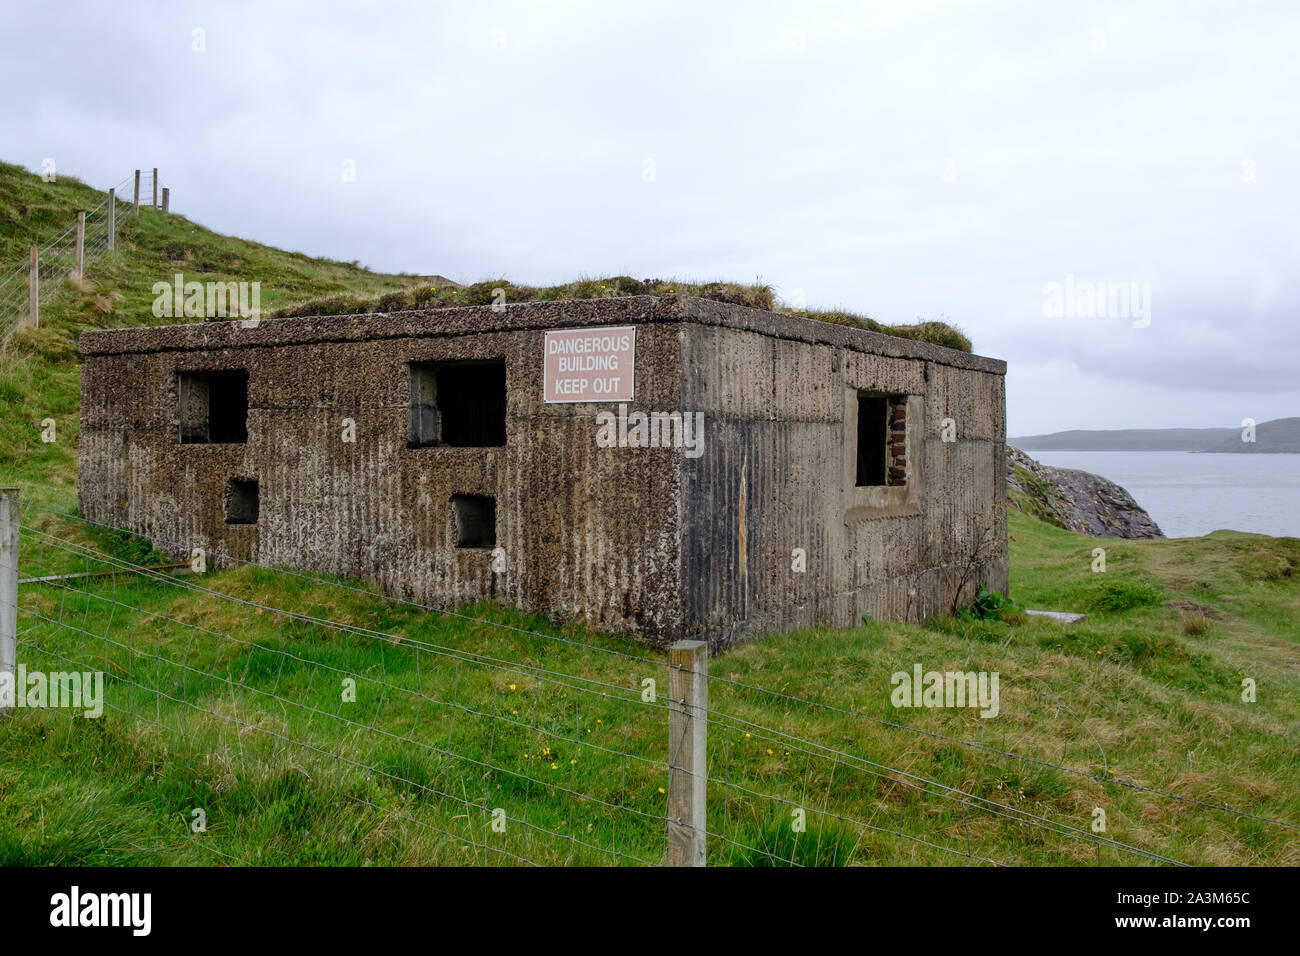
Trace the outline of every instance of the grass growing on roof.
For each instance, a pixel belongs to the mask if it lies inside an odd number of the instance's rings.
[[[669,279],[636,279],[626,275],[597,279],[587,279],[546,287],[519,285],[502,278],[461,285],[453,283],[418,283],[377,296],[353,295],[329,296],[278,309],[273,315],[283,317],[398,312],[424,309],[485,306],[501,301],[508,303],[681,294],[777,312],[825,322],[839,324],[970,352],[972,343],[960,330],[943,321],[922,321],[915,324],[889,325],[850,311],[793,309],[776,300],[772,287],[761,283],[697,282]]]

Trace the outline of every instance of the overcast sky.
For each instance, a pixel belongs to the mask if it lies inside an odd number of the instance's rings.
[[[467,3],[64,3],[9,6],[0,43],[5,89],[0,157],[38,171],[52,157],[59,171],[107,188],[140,167],[159,166],[176,210],[218,231],[384,270],[550,284],[583,275],[753,280],[771,283],[784,300],[856,310],[890,323],[943,316],[969,333],[978,352],[1008,360],[1009,435],[1087,427],[1228,426],[1300,414],[1300,3],[785,3],[725,2]],[[1150,290],[1149,325],[1141,309],[1113,318],[1051,315],[1047,285],[1068,280],[1078,295],[1105,282]]]

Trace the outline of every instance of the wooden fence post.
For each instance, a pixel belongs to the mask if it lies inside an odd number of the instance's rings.
[[[170,189],[165,186],[162,190],[162,213],[168,213],[169,207]]]
[[[159,204],[158,183],[158,170],[155,166],[152,171],[152,208],[157,209]]]
[[[107,251],[111,253],[114,249],[115,235],[115,211],[116,203],[115,188],[111,188],[108,192],[107,234]]]
[[[36,246],[32,246],[30,250],[29,283],[29,321],[34,326],[39,326],[39,267],[38,250]]]
[[[667,839],[668,847],[667,862],[669,866],[706,866],[707,712],[707,686],[708,646],[704,641],[677,641],[670,650],[669,753],[669,783]]]
[[[0,714],[10,709],[5,704],[10,701],[10,691],[15,691],[17,649],[17,595],[19,540],[19,492],[17,488],[0,488]]]
[[[141,172],[138,168],[134,173],[134,207],[133,214],[138,217],[140,198]]]
[[[84,257],[85,235],[85,211],[78,212],[76,239],[75,264],[75,273],[78,279],[84,278]]]

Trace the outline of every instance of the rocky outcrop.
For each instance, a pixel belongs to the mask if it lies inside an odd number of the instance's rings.
[[[1015,447],[1007,446],[1007,489],[1019,493],[1010,495],[1012,505],[1045,521],[1070,530],[1098,537],[1133,538],[1164,538],[1158,526],[1125,489],[1107,479],[1087,472],[1043,465]]]

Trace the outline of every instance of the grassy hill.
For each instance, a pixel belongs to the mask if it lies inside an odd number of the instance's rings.
[[[110,710],[98,721],[24,707],[0,722],[0,864],[381,864],[498,862],[621,863],[662,859],[667,747],[664,709],[641,701],[644,677],[668,681],[665,657],[622,637],[562,626],[488,604],[445,614],[387,598],[359,583],[246,566],[197,575],[106,575],[22,588],[20,662],[55,671],[77,664],[107,672]],[[713,863],[764,864],[775,856],[805,864],[1136,863],[1130,853],[1074,838],[1091,832],[1097,807],[1107,811],[1106,837],[1163,857],[1198,864],[1300,864],[1300,795],[1295,786],[1300,738],[1300,541],[1230,533],[1172,541],[1099,541],[1010,513],[1012,596],[1028,607],[1087,611],[1087,621],[1071,626],[1009,610],[985,619],[951,616],[922,625],[867,621],[857,628],[806,630],[741,647],[711,662],[710,856]],[[157,561],[147,542],[88,526],[74,515],[78,376],[74,337],[83,328],[150,322],[151,285],[180,270],[230,280],[256,275],[271,308],[328,296],[367,297],[412,287],[410,281],[219,236],[183,219],[146,210],[82,284],[61,290],[39,330],[19,331],[0,355],[0,484],[19,483],[28,505],[22,572],[61,575]],[[894,709],[889,677],[917,663],[928,669],[998,671],[1002,681],[1001,717],[987,722],[966,709]],[[53,187],[4,166],[0,175],[71,209],[88,199],[86,187],[65,179]],[[359,710],[340,704],[339,673],[358,676]],[[38,202],[26,221],[15,224],[9,204],[0,233],[35,229]],[[489,825],[492,808],[504,808],[512,823],[498,838]],[[809,808],[807,831],[790,830],[791,808]],[[57,420],[58,441],[39,442],[39,421]],[[1241,699],[1244,678],[1259,685],[1255,702]],[[1093,572],[1097,546],[1106,546],[1107,571]],[[194,808],[205,810],[206,832],[191,829]]]
[[[376,273],[352,264],[318,259],[213,232],[178,215],[142,208],[138,218],[130,218],[120,226],[115,252],[90,264],[84,282],[67,282],[42,309],[41,327],[17,329],[0,351],[0,484],[23,484],[42,497],[68,504],[74,499],[80,363],[75,343],[84,329],[169,323],[152,315],[154,282],[170,282],[177,272],[211,281],[261,281],[263,309],[270,309],[324,294],[376,294],[410,283],[410,277]],[[63,231],[80,210],[95,207],[105,194],[65,175],[50,184],[16,166],[0,163],[0,268],[23,261],[31,244],[39,244]],[[55,419],[57,442],[32,444],[45,418]]]

